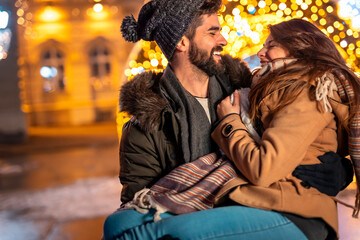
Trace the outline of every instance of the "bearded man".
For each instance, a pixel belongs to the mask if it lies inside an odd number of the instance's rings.
[[[184,19],[179,16],[178,21],[184,21],[193,14],[191,23],[188,28],[171,22],[168,26],[165,17],[165,22],[161,22],[161,16],[150,15],[151,7],[147,4],[152,4],[154,9],[156,1],[152,1],[145,5],[139,16],[137,28],[144,29],[137,34],[147,41],[147,34],[157,42],[169,62],[163,73],[146,72],[139,75],[122,87],[120,95],[120,110],[127,112],[133,116],[130,121],[126,123],[123,129],[120,150],[120,180],[123,186],[121,199],[123,203],[131,200],[136,192],[152,185],[160,178],[179,165],[196,159],[219,149],[211,140],[211,125],[217,121],[216,107],[219,102],[238,88],[250,86],[251,72],[245,63],[227,56],[221,56],[220,54],[227,42],[220,32],[221,28],[218,18],[217,12],[221,5],[221,1],[208,1],[198,0],[189,2],[194,8],[181,15]],[[149,16],[154,21],[160,21],[158,26],[153,29],[147,29],[147,25],[143,23],[145,16]],[[187,4],[175,1],[164,1],[171,6]],[[128,28],[129,23],[123,22],[123,32]],[[201,8],[202,2],[209,2]],[[171,40],[168,40],[167,34],[171,34]],[[163,11],[169,10],[165,7]]]

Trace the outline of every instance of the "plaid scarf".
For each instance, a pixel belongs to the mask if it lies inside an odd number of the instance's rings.
[[[146,213],[150,209],[155,209],[154,221],[160,220],[160,214],[164,212],[169,212],[177,214],[183,214],[213,208],[216,194],[220,191],[224,184],[236,176],[236,172],[231,162],[227,160],[225,156],[222,156],[215,153],[212,153],[199,158],[192,162],[181,165],[162,178],[149,189],[144,189],[136,193],[133,200],[123,205],[121,209],[135,209],[142,213]]]
[[[353,217],[357,218],[359,214],[360,204],[360,108],[358,108],[353,117],[349,127],[348,142],[348,147],[350,156],[354,167],[357,185],[357,191],[355,203],[355,207],[353,213]],[[334,71],[334,73],[337,77],[335,78],[335,82],[338,89],[338,92],[343,102],[349,102],[353,100],[355,96],[354,91],[351,85],[345,75],[339,71]]]

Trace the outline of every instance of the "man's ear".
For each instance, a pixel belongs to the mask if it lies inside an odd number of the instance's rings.
[[[181,52],[183,52],[187,51],[187,48],[188,50],[190,44],[190,40],[185,36],[183,36],[178,43],[176,47],[176,51],[177,50]]]

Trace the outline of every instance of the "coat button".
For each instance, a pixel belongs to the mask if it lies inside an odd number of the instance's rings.
[[[224,133],[227,135],[229,135],[233,129],[233,126],[231,125],[227,125],[224,130]]]

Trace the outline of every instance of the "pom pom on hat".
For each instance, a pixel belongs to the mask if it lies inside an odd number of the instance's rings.
[[[138,33],[138,24],[133,16],[133,15],[129,16],[126,16],[123,21],[121,27],[121,31],[123,36],[126,41],[132,42],[134,43],[140,40]]]
[[[128,16],[124,18],[121,27],[121,31],[123,36],[126,41],[134,42],[134,43],[142,39],[146,41],[155,41],[169,61],[172,57],[178,43],[187,30],[194,17],[197,10],[203,5],[206,0],[150,0],[140,10],[137,21],[135,20],[133,16]]]

